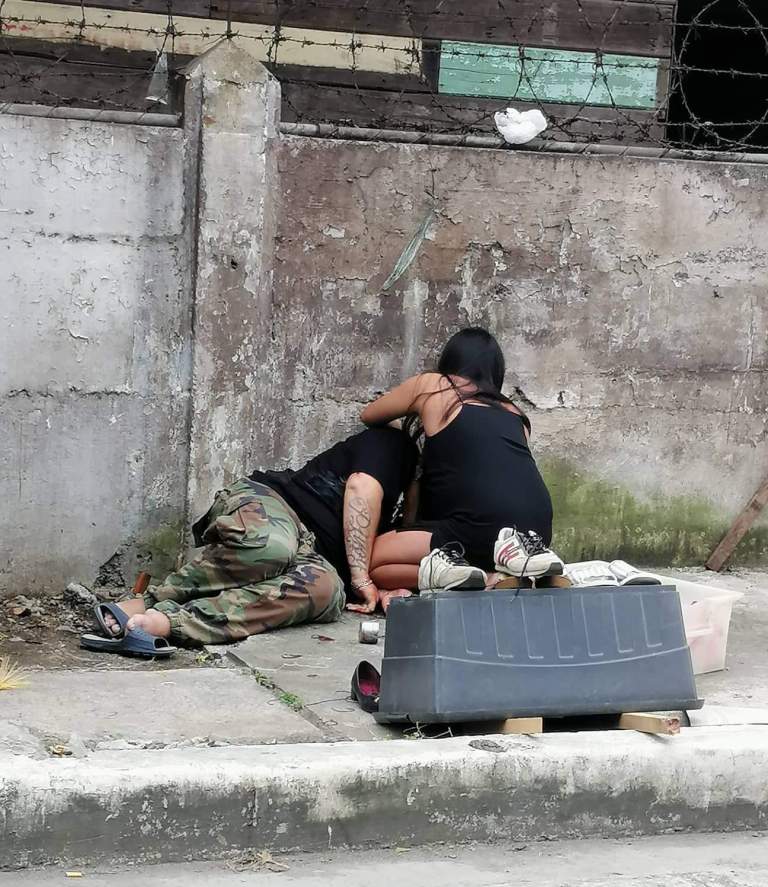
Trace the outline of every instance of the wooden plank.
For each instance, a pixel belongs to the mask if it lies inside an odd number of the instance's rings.
[[[301,84],[349,88],[359,88],[371,90],[381,90],[395,93],[404,92],[420,92],[429,93],[433,91],[424,77],[418,74],[396,74],[358,69],[298,65],[276,64],[267,62],[266,66],[280,81]]]
[[[513,718],[507,719],[501,722],[496,726],[488,725],[488,732],[511,735],[543,733],[543,717],[527,717],[525,718]]]
[[[368,34],[495,43],[518,43],[531,46],[556,46],[564,49],[604,51],[670,57],[675,0],[548,0],[476,0],[472,5],[463,0],[384,0],[368,3],[356,0],[172,0],[173,15],[209,18],[246,22],[313,29],[351,31]],[[84,5],[141,12],[168,13],[168,4],[163,0],[84,0]],[[61,0],[66,4],[80,7],[80,0]]]
[[[146,100],[151,77],[151,65],[149,54],[137,53],[138,58],[128,65],[125,57],[132,54],[117,50],[101,54],[97,47],[74,44],[45,44],[41,41],[23,41],[9,38],[0,44],[0,102],[145,111],[155,111],[173,113],[180,109],[183,84],[179,75],[170,72],[170,104],[154,106]],[[107,58],[119,59],[124,64],[107,64]],[[35,53],[21,46],[22,43],[34,45]],[[182,59],[175,59],[174,64],[180,64]]]
[[[141,13],[158,13],[167,15],[169,10],[168,0],[83,0],[82,6],[116,10],[131,11]],[[171,8],[174,15],[206,18],[210,18],[211,8],[211,0],[171,0]],[[54,0],[59,5],[81,6],[80,0]]]
[[[52,60],[63,58],[67,63],[78,62],[115,68],[122,68],[149,71],[156,61],[156,52],[147,50],[130,50],[75,40],[63,41],[43,40],[36,38],[5,35],[0,45],[0,53]],[[176,70],[189,62],[193,57],[179,54],[173,55],[168,53],[169,70]]]
[[[551,576],[546,576],[536,580],[536,588],[568,588],[572,587],[572,583],[565,575],[553,575]]]
[[[763,482],[734,522],[731,527],[709,557],[705,565],[707,569],[720,572],[730,558],[739,543],[752,526],[759,515],[768,503],[768,476]]]
[[[518,43],[531,46],[554,46],[565,49],[606,51],[668,57],[671,50],[674,8],[673,0],[570,0],[517,0],[507,3],[496,0],[476,0],[469,7],[465,0],[408,0],[379,0],[375,3],[361,3],[357,0],[211,0],[211,18],[225,18],[229,2],[233,20],[306,28],[345,30],[371,34],[493,43]]]
[[[293,82],[282,82],[283,101],[282,120],[289,122],[305,122],[438,132],[497,134],[493,118],[494,112],[503,109],[507,103],[496,99],[435,95],[422,92],[394,92]],[[626,111],[549,103],[542,106],[550,122],[545,138],[569,141],[579,140],[618,144],[657,143],[663,136],[663,126],[653,111]],[[516,101],[514,106],[521,110],[540,106]]]
[[[645,733],[663,735],[677,735],[680,731],[680,718],[676,716],[668,716],[645,713],[624,713],[619,720],[619,729],[632,730]]]
[[[523,580],[518,577],[510,576],[503,579],[494,586],[492,587],[499,590],[511,589],[515,589],[523,587],[527,588],[532,587],[530,580]]]

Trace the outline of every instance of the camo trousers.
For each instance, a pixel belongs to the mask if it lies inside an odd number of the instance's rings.
[[[286,626],[312,622],[325,623],[339,619],[345,600],[343,583],[330,563],[313,550],[314,538],[283,499],[268,487],[245,478],[219,492],[211,508],[195,527],[205,547],[195,558],[167,577],[161,585],[150,586],[144,596],[146,606],[164,613],[171,621],[171,636],[186,643],[201,644],[229,643],[259,633]]]

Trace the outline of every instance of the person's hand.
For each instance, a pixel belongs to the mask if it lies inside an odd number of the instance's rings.
[[[362,603],[351,603],[347,604],[347,610],[360,613],[369,614],[374,612],[379,604],[380,594],[378,589],[374,583],[368,578],[358,584],[353,581],[353,589],[355,594],[362,599]]]

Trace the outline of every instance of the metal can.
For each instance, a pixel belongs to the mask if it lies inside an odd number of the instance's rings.
[[[360,624],[358,637],[359,643],[366,644],[372,644],[374,645],[378,643],[380,626],[378,621],[362,621]]]

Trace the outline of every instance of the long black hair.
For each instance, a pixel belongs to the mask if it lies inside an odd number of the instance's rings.
[[[453,335],[445,345],[437,363],[437,372],[448,379],[460,402],[470,400],[485,404],[491,407],[501,408],[503,404],[513,405],[521,414],[525,425],[530,429],[530,421],[520,408],[509,398],[502,391],[506,369],[504,355],[495,337],[485,329],[478,327],[470,327],[462,330]],[[468,380],[472,385],[468,386],[456,385],[453,376]],[[450,414],[455,407],[451,406],[446,413]]]

